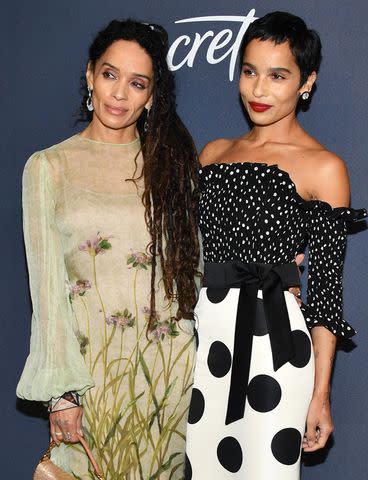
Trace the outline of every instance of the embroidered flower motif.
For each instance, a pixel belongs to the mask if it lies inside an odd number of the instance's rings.
[[[155,313],[154,324],[154,328],[148,334],[149,338],[152,342],[157,343],[164,340],[167,335],[171,337],[175,337],[179,335],[177,328],[177,322],[173,319],[167,319],[160,322],[160,316],[156,311]],[[150,310],[148,307],[144,307],[142,310],[145,316],[147,322],[149,321],[150,315]]]
[[[171,320],[165,320],[156,324],[155,327],[149,334],[150,339],[155,343],[157,343],[164,340],[167,334],[170,337],[175,337],[179,335],[177,328],[177,321],[169,319]]]
[[[69,294],[69,299],[71,302],[74,298],[74,297],[78,295],[81,296],[85,295],[86,291],[90,289],[91,289],[91,282],[88,280],[77,280],[75,284],[73,284],[69,282],[67,282],[67,291]]]
[[[96,236],[90,239],[86,240],[85,244],[79,244],[79,250],[87,252],[90,256],[94,257],[101,253],[105,253],[105,251],[112,248],[111,242],[110,244],[109,239],[113,237],[110,236],[106,237],[101,236],[99,231]]]
[[[87,346],[89,345],[89,341],[88,337],[84,335],[81,331],[78,330],[76,334],[80,347],[80,351],[83,356],[85,356],[87,351]]]
[[[126,309],[122,312],[118,310],[117,310],[111,314],[111,315],[106,318],[106,323],[109,325],[116,325],[120,327],[124,330],[127,327],[133,327],[135,324],[135,316],[134,318],[131,312],[130,312]]]
[[[149,333],[149,337],[154,343],[158,343],[159,341],[163,341],[166,335],[169,331],[169,327],[168,322],[164,322],[157,324],[155,328],[150,332]]]
[[[152,261],[152,257],[149,255],[143,252],[133,251],[131,248],[131,253],[127,258],[127,265],[131,265],[127,268],[135,268],[147,270],[147,267],[151,265]]]

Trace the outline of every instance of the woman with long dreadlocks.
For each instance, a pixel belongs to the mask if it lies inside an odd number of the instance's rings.
[[[83,433],[92,447],[106,479],[178,479],[183,477],[183,459],[186,416],[188,409],[194,350],[192,324],[190,316],[196,297],[195,279],[199,254],[197,234],[197,158],[192,139],[176,113],[173,77],[166,66],[167,34],[160,26],[128,21],[112,21],[95,39],[90,48],[82,113],[90,122],[84,131],[58,144],[32,155],[25,168],[23,180],[24,231],[28,262],[33,309],[31,348],[17,391],[21,398],[49,403],[51,436],[59,447],[54,449],[52,461],[81,480],[91,477],[88,461],[78,442],[78,435]]]

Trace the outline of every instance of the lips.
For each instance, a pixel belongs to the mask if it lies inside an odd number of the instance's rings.
[[[253,102],[249,102],[249,104],[252,110],[256,112],[263,112],[268,110],[273,106],[271,105],[261,103]]]
[[[120,115],[124,115],[128,110],[124,108],[120,107],[118,107],[111,105],[105,105],[107,111],[113,115],[119,116]]]

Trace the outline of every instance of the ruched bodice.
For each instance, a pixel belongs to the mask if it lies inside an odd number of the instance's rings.
[[[288,174],[274,165],[259,163],[244,162],[242,163],[216,163],[205,166],[200,172],[201,199],[200,204],[200,227],[203,239],[203,256],[205,262],[227,262],[237,260],[250,263],[258,263],[279,264],[292,262],[307,243],[309,247],[308,282],[307,304],[302,307],[308,327],[323,325],[336,335],[347,337],[354,335],[354,331],[342,318],[342,272],[346,240],[346,221],[357,220],[366,216],[366,211],[346,208],[333,208],[327,203],[320,201],[305,201],[297,192],[295,185]]]
[[[276,166],[254,163],[234,163],[230,164],[211,164],[201,169],[201,186],[202,194],[200,206],[200,224],[203,237],[204,253],[204,260],[208,262],[222,262],[240,259],[246,262],[273,263],[287,263],[293,261],[302,244],[306,227],[306,220],[300,208],[294,185],[287,173],[279,170]]]

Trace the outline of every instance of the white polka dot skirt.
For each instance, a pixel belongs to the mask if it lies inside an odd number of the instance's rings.
[[[262,291],[258,292],[256,324],[253,331],[253,342],[244,417],[225,425],[233,359],[234,336],[239,294],[239,288],[221,289],[202,288],[196,309],[198,336],[198,346],[195,375],[187,429],[186,480],[226,480],[230,479],[253,480],[298,480],[300,476],[300,466],[301,446],[309,403],[312,396],[314,381],[314,358],[310,336],[302,313],[293,295],[288,292],[284,292],[290,323],[295,354],[291,361],[274,371],[271,347],[263,310]],[[238,382],[247,381],[243,377]]]

